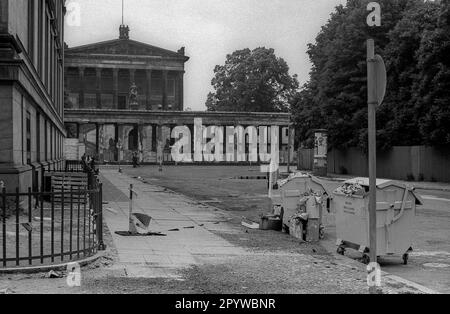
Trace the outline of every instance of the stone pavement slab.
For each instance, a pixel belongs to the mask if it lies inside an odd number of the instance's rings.
[[[117,250],[120,263],[119,267],[123,267],[126,277],[167,278],[177,278],[177,273],[184,268],[203,263],[205,256],[209,259],[214,256],[222,258],[229,256],[240,256],[246,254],[245,250],[232,244],[208,230],[209,226],[213,229],[227,219],[219,213],[213,212],[208,207],[196,205],[189,199],[182,195],[177,194],[119,173],[114,170],[102,170],[103,180],[109,181],[107,185],[112,185],[125,195],[129,195],[129,188],[131,183],[138,195],[133,202],[133,212],[146,214],[152,217],[151,230],[155,232],[160,232],[168,235],[163,237],[123,237],[114,233],[118,231],[125,231],[128,227],[129,202],[123,202],[123,195],[117,195],[117,201],[110,200],[107,206],[113,210],[104,210],[104,218],[112,235],[115,246]],[[177,229],[180,231],[168,231],[172,229]],[[226,228],[223,224],[220,228]]]

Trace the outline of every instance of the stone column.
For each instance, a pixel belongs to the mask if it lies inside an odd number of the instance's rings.
[[[184,111],[184,72],[179,72],[178,77],[178,110],[180,111]]]
[[[130,79],[130,87],[133,83],[137,83],[135,81],[135,77],[136,69],[129,69]]]
[[[114,109],[118,109],[118,96],[119,88],[118,77],[119,69],[115,68],[113,70],[113,79],[114,97]]]
[[[80,83],[79,98],[79,106],[80,108],[84,108],[85,106],[84,87],[85,89],[84,83],[85,77],[84,79],[85,72],[85,68],[83,67],[79,67],[79,79]]]
[[[102,69],[100,68],[96,68],[96,83],[97,87],[96,96],[97,104],[97,108],[100,109],[102,108],[101,99],[101,77]]]
[[[163,71],[162,82],[162,96],[163,94],[162,103],[162,110],[167,110],[168,108],[168,89],[167,91],[168,84],[167,79],[168,81],[168,71],[166,70]]]
[[[163,162],[164,145],[163,140],[163,125],[159,124],[156,126],[157,142],[157,162],[158,164],[162,164]]]
[[[151,98],[152,80],[152,70],[148,70],[146,71],[147,81],[147,93],[146,97],[147,103],[146,109],[148,110],[152,110],[151,103]]]

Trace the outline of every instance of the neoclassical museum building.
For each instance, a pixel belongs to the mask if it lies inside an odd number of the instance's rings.
[[[170,138],[171,130],[178,125],[188,126],[193,133],[194,118],[202,118],[204,125],[229,126],[249,126],[274,125],[280,128],[282,142],[279,147],[287,149],[289,135],[290,115],[281,113],[231,113],[186,111],[183,100],[185,64],[189,59],[185,54],[184,46],[175,52],[130,39],[130,31],[128,26],[120,25],[118,39],[75,47],[65,47],[65,125],[67,130],[66,155],[68,159],[79,158],[80,154],[85,152],[92,156],[97,156],[100,162],[123,162],[130,161],[133,153],[137,152],[141,162],[152,163],[160,161],[171,161],[169,147],[175,140]]]

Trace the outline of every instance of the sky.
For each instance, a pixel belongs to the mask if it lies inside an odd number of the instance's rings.
[[[208,92],[212,90],[211,81],[214,75],[214,67],[219,64],[224,64],[227,55],[239,49],[263,47],[274,48],[277,56],[283,58],[289,65],[291,74],[297,74],[301,85],[308,81],[311,65],[306,52],[308,43],[313,43],[322,26],[326,23],[335,6],[344,4],[347,0],[125,0],[124,23],[129,25],[131,39],[174,51],[186,46],[186,55],[190,57],[185,69],[185,107],[194,110],[205,110],[205,103]],[[118,38],[122,15],[122,0],[67,0],[66,5],[73,1],[79,9],[79,23],[65,23],[65,41],[71,47]]]

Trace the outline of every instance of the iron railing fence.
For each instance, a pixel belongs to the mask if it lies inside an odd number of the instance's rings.
[[[64,183],[58,190],[51,186],[48,191],[44,185],[38,193],[29,188],[27,193],[21,193],[18,188],[15,193],[7,193],[4,187],[0,193],[0,217],[1,221],[0,242],[0,268],[33,266],[75,261],[91,256],[104,249],[103,238],[102,193],[102,185],[94,174],[88,172],[88,186],[75,188],[71,186],[67,190]]]

